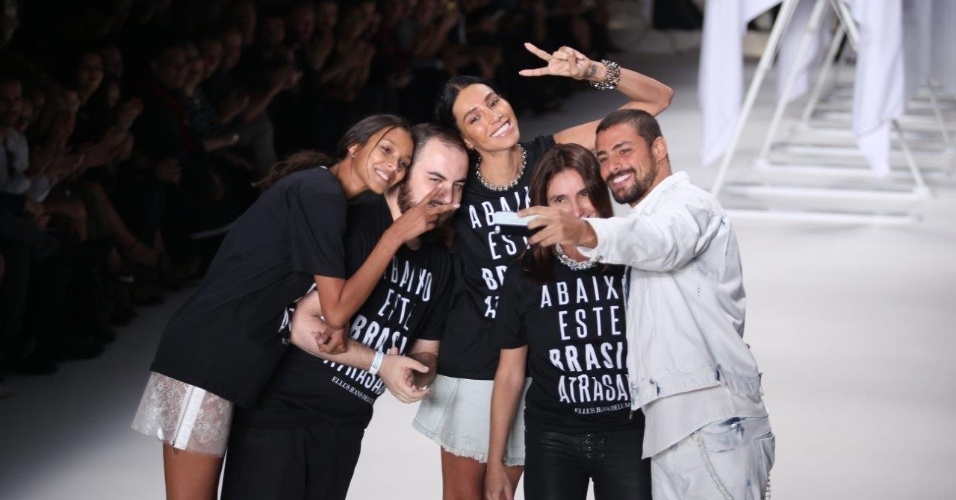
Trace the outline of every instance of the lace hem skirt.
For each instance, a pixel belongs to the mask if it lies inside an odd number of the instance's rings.
[[[152,372],[132,424],[133,429],[145,435],[156,438],[178,449],[204,454],[222,457],[226,449],[233,412],[232,403],[203,389],[177,380],[158,373]]]

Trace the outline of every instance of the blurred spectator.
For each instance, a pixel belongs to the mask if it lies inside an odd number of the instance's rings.
[[[371,64],[371,73],[363,99],[367,109],[407,115],[402,108],[403,97],[409,94],[409,88],[415,79],[411,69],[409,44],[403,44],[401,30],[409,15],[408,0],[393,0],[382,3],[382,12],[373,14],[379,20],[374,23],[371,40],[375,50],[375,55]],[[421,109],[426,114],[427,110]]]
[[[22,86],[19,80],[8,78],[0,78],[0,137],[2,152],[0,156],[0,185],[4,192],[12,194],[25,194],[29,191],[33,180],[39,172],[29,169],[29,148],[26,137],[15,128],[21,116],[22,98]]]
[[[183,92],[188,70],[184,46],[177,42],[167,42],[150,58],[149,71],[139,83],[139,91],[144,102],[143,112],[133,125],[137,148],[149,160],[155,177],[164,183],[165,208],[162,214],[162,230],[165,247],[174,262],[186,266],[194,266],[198,261],[195,245],[190,237],[192,233],[222,226],[229,221],[214,213],[214,205],[224,198],[221,182],[206,162],[199,144],[190,127],[188,110],[184,101]]]
[[[105,74],[115,79],[122,80],[124,73],[124,66],[122,52],[118,46],[114,45],[110,45],[100,49],[99,53],[102,59]]]
[[[383,14],[383,30],[387,36],[390,31],[394,31],[398,53],[392,64],[398,64],[388,82],[391,87],[398,87],[401,98],[399,112],[407,116],[413,122],[422,122],[432,120],[432,104],[440,86],[449,76],[445,68],[445,63],[442,59],[444,45],[448,34],[457,26],[458,14],[456,9],[437,9],[438,3],[433,1],[422,3],[404,1],[387,9]],[[389,52],[395,52],[395,49],[384,48]]]
[[[190,43],[185,45],[188,68],[183,91],[189,116],[191,131],[200,142],[209,159],[218,167],[217,172],[221,179],[227,192],[232,193],[241,208],[250,205],[255,199],[256,193],[251,184],[260,177],[255,164],[240,154],[235,147],[239,140],[239,134],[225,130],[213,105],[207,98],[200,85],[205,78],[205,61],[194,44]]]
[[[566,43],[599,58],[612,49],[607,41],[608,0],[149,0],[0,0],[0,307],[0,370],[51,372],[62,359],[94,356],[113,335],[106,320],[123,323],[135,316],[132,306],[161,302],[159,283],[177,288],[202,269],[203,258],[215,251],[220,235],[257,194],[249,186],[276,162],[278,149],[283,155],[305,148],[333,151],[335,144],[321,141],[340,136],[350,124],[370,112],[398,112],[414,122],[429,121],[437,91],[450,75],[466,73],[492,78],[510,96],[516,111],[546,112],[560,106],[561,98],[577,88],[564,80],[521,78],[516,71],[541,64],[521,46],[528,40],[548,51]]]
[[[288,21],[289,30],[287,43],[293,52],[297,63],[300,70],[304,71],[307,79],[312,77],[324,67],[334,45],[333,27],[334,23],[330,26],[326,23],[321,31],[317,30],[317,19],[315,5],[311,2],[298,2],[289,10]],[[321,5],[326,6],[331,5],[337,11],[334,3],[322,1]]]
[[[3,0],[0,4],[2,4],[2,11],[0,11],[0,48],[5,47],[10,41],[19,26],[19,3],[15,0]]]
[[[244,47],[250,45],[255,42],[255,37],[258,17],[255,5],[251,0],[235,0],[229,3],[226,12],[225,20],[227,24],[238,29],[240,37]]]
[[[278,93],[293,87],[301,76],[291,64],[260,78],[257,74],[253,84],[243,80],[236,71],[243,53],[243,42],[238,28],[227,28],[221,32],[219,38],[222,48],[222,57],[216,72],[205,81],[203,88],[209,98],[217,107],[222,122],[227,130],[239,136],[238,147],[245,152],[245,156],[255,165],[257,177],[261,177],[276,160],[274,133],[272,122],[266,111]],[[205,58],[213,46],[207,43],[203,47]]]

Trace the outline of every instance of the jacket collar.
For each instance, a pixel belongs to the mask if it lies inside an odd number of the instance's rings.
[[[641,211],[647,206],[653,203],[665,193],[670,191],[683,182],[689,182],[689,176],[685,170],[673,173],[667,177],[656,186],[637,204],[630,211],[635,212]]]

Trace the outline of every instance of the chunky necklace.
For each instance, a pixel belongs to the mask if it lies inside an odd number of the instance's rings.
[[[559,244],[554,244],[554,250],[559,262],[574,271],[585,270],[594,266],[596,262],[593,260],[577,261],[573,259],[565,254],[561,245]]]
[[[486,188],[493,191],[500,192],[509,190],[517,186],[525,171],[527,160],[527,152],[523,146],[519,143],[518,146],[521,151],[521,164],[517,176],[509,183],[505,185],[494,185],[488,182],[482,175],[480,166],[481,164],[481,157],[479,154],[476,166],[476,176],[479,182]]]

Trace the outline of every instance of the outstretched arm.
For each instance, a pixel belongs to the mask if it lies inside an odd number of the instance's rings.
[[[577,245],[584,255],[605,263],[626,265],[645,270],[665,272],[680,268],[704,251],[726,223],[725,215],[718,208],[698,200],[675,200],[657,208],[653,213],[633,212],[621,217],[578,219],[552,207],[531,207],[519,212],[520,216],[538,215],[528,225],[529,229],[538,229],[530,239],[530,243],[539,245],[570,244]]]
[[[550,54],[527,42],[524,47],[547,63],[546,67],[521,70],[519,74],[530,77],[543,76],[562,76],[594,82],[603,82],[607,78],[608,70],[604,63],[593,61],[580,52],[569,47],[563,47]],[[634,71],[621,67],[620,72],[620,79],[617,84],[617,90],[630,100],[622,108],[640,109],[656,116],[670,105],[674,90],[659,81]],[[594,120],[555,133],[554,138],[557,143],[575,143],[590,149],[594,148],[595,133],[599,120]]]

